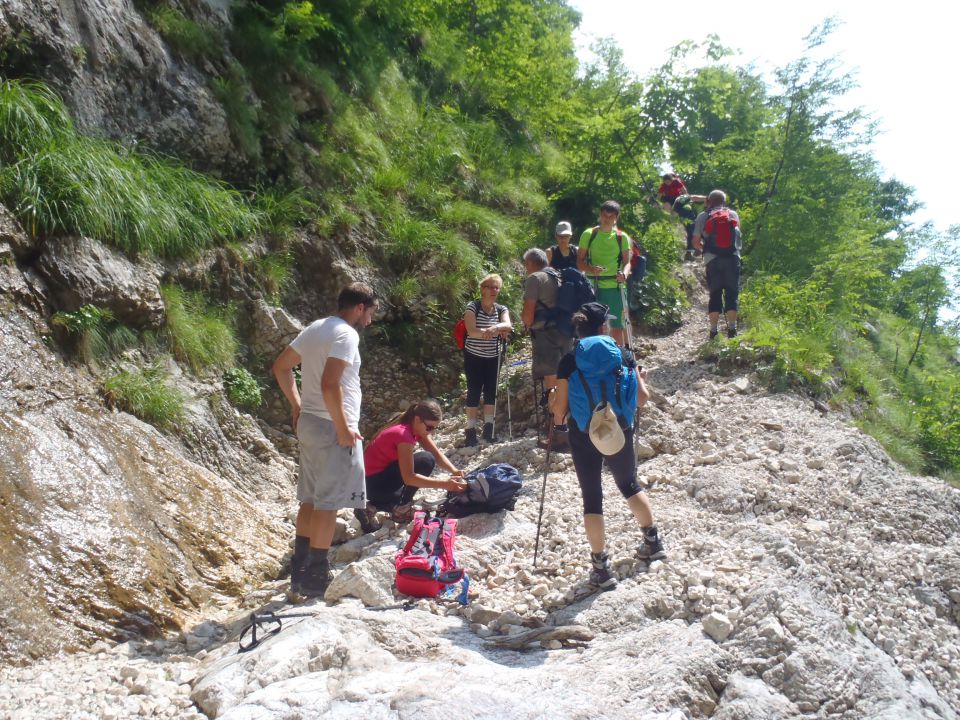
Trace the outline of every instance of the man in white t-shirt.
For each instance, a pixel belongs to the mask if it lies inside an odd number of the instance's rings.
[[[346,507],[364,509],[366,505],[362,439],[358,429],[361,406],[359,332],[370,324],[378,305],[369,285],[357,282],[347,286],[338,294],[338,314],[314,321],[294,339],[273,364],[273,372],[292,409],[291,423],[300,445],[299,480],[297,494],[300,505],[296,521],[296,541],[291,566],[291,592],[313,597],[323,595],[329,581],[328,551],[332,542],[338,509]],[[301,389],[297,387],[293,371],[298,364],[301,368]]]

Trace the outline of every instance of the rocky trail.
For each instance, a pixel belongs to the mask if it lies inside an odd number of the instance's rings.
[[[469,606],[421,600],[411,609],[369,610],[394,603],[392,557],[407,532],[387,521],[382,529],[364,537],[345,512],[334,557],[338,573],[324,601],[285,605],[283,579],[237,601],[211,602],[183,636],[114,645],[104,641],[85,651],[0,670],[0,718],[216,717],[221,718],[572,718],[958,718],[960,695],[960,492],[935,479],[909,475],[839,413],[818,411],[810,400],[791,393],[771,393],[751,374],[718,375],[715,364],[695,359],[705,339],[704,297],[698,297],[678,330],[668,337],[638,339],[654,397],[641,416],[643,476],[669,557],[648,566],[633,557],[641,533],[609,477],[604,477],[608,547],[621,582],[614,591],[588,594],[589,551],[582,529],[580,497],[569,454],[552,454],[538,567],[531,566],[545,451],[537,448],[535,433],[514,422],[514,440],[449,453],[461,465],[512,462],[525,476],[525,488],[515,511],[462,519],[457,550],[473,581]],[[237,635],[252,610],[302,613],[249,653],[237,654]],[[450,448],[460,440],[462,418],[446,420],[440,442]],[[529,403],[531,392],[525,376],[515,380],[515,412]]]

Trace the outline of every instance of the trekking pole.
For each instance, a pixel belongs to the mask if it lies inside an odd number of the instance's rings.
[[[626,347],[632,351],[633,349],[632,326],[629,307],[627,301],[626,293],[624,283],[618,282],[618,288],[620,293],[622,305],[624,330],[626,337]]]
[[[508,426],[508,436],[510,441],[513,441],[512,430],[511,396],[510,387],[510,372],[509,368],[510,366],[506,361],[506,344],[505,342],[504,351],[504,363],[507,367],[506,374],[507,374],[506,383],[507,410]]]
[[[545,489],[550,466],[550,456],[552,447],[553,427],[553,422],[551,422],[548,434],[547,449],[544,464],[544,469],[539,508],[538,520],[535,544],[535,549],[533,561],[533,567],[536,568],[543,513],[545,497]]]
[[[503,365],[502,361],[501,344],[503,342],[503,338],[498,335],[497,340],[497,368],[496,381],[494,391],[494,400],[493,407],[494,419],[492,425],[492,431],[491,436],[495,438],[496,424],[496,409],[499,390],[501,371]]]
[[[540,402],[543,386],[541,378],[540,381],[540,388],[538,393],[538,378],[534,375],[532,375],[534,402],[535,420],[537,431],[537,439],[539,443],[541,437]]]

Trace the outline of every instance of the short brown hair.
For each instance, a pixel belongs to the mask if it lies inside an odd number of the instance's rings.
[[[338,312],[361,304],[367,307],[376,304],[376,300],[373,289],[367,284],[362,282],[353,282],[342,289],[339,294],[338,299]]]
[[[619,203],[613,200],[607,200],[601,205],[600,210],[601,212],[614,213],[619,216],[621,209],[621,207]]]

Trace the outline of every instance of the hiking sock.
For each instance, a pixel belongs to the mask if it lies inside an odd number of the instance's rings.
[[[477,425],[477,419],[475,418],[468,418],[466,428],[469,429],[475,429]]]
[[[715,338],[718,334],[718,326],[714,325],[710,326],[709,334],[709,338],[711,339]]]
[[[484,420],[485,424],[490,424],[492,425],[495,419],[495,416],[491,414],[492,415],[486,415],[484,416]]]
[[[291,558],[290,568],[291,588],[292,592],[299,593],[306,559],[308,554],[310,540],[308,536],[295,535],[295,540],[294,551]]]
[[[589,579],[590,583],[604,589],[611,589],[617,585],[617,579],[613,574],[610,566],[609,557],[606,552],[602,551],[599,553],[591,553],[591,563],[593,568]]]

